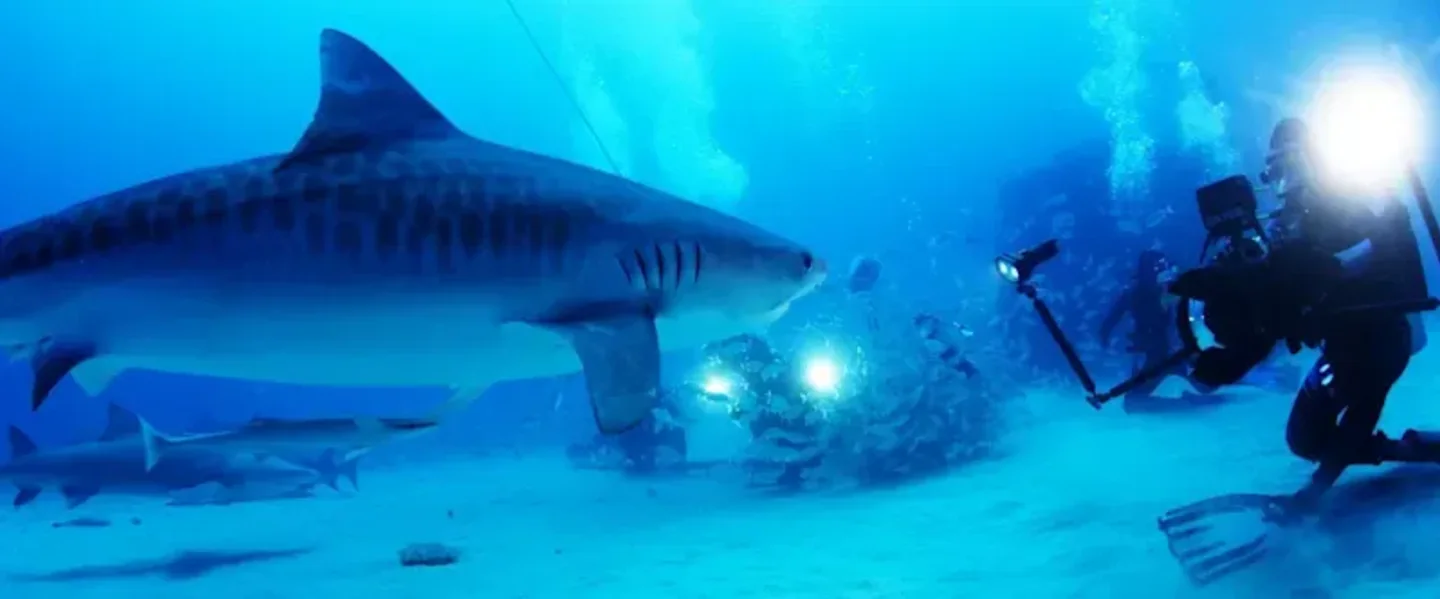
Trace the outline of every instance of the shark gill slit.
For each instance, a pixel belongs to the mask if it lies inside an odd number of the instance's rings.
[[[699,285],[702,269],[702,262],[704,254],[703,248],[699,242],[693,242],[693,277],[692,284]]]
[[[647,289],[651,288],[651,280],[652,276],[648,265],[645,259],[644,253],[641,250],[637,249],[632,252],[640,273],[641,280],[643,287]]]
[[[679,290],[684,279],[685,259],[685,255],[681,244],[678,240],[672,242],[673,251],[675,255],[675,272],[674,279],[675,290]]]

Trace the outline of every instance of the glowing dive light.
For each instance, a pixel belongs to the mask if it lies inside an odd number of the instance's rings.
[[[1021,285],[1028,283],[1036,268],[1045,262],[1055,257],[1059,253],[1058,240],[1051,239],[1031,248],[1015,253],[1002,254],[995,259],[995,266],[998,274],[1006,281],[1014,284]]]
[[[842,377],[840,366],[834,359],[827,356],[813,356],[806,361],[802,375],[804,382],[812,392],[824,394],[832,394],[837,391]]]
[[[704,392],[711,395],[728,396],[731,394],[734,388],[734,383],[730,378],[724,375],[716,373],[711,373],[706,376],[701,387]]]
[[[1421,97],[1409,78],[1399,69],[1369,65],[1333,70],[1321,82],[1306,119],[1310,126],[1317,172],[1327,184],[1348,192],[1372,192],[1383,191],[1402,181],[1406,168],[1420,158],[1426,126]]]
[[[1013,261],[1003,256],[996,259],[995,265],[998,274],[1006,281],[1012,283],[1019,283],[1020,279],[1020,274]]]

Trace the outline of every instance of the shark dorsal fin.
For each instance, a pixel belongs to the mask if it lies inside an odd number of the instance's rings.
[[[98,440],[103,441],[111,441],[138,433],[141,428],[138,417],[133,413],[115,403],[111,403],[108,408],[107,423]]]
[[[17,427],[11,426],[9,429],[9,437],[11,456],[11,460],[33,454],[38,450],[36,444],[22,431]]]
[[[311,164],[328,155],[387,146],[408,141],[441,139],[462,135],[456,127],[427,100],[388,62],[359,40],[337,30],[327,29],[321,33],[321,94],[313,120],[297,145],[276,168],[277,171],[299,164]]]

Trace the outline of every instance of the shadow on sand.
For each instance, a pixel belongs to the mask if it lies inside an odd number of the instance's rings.
[[[54,583],[152,577],[157,577],[169,580],[187,580],[206,576],[219,569],[269,561],[294,558],[310,553],[312,549],[228,551],[186,550],[166,557],[145,559],[113,564],[84,566],[37,574],[17,574],[9,576],[10,580],[17,582],[50,582]]]

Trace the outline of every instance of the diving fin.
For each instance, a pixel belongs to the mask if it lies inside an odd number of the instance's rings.
[[[1194,585],[1204,586],[1256,564],[1267,555],[1269,535],[1278,525],[1273,516],[1280,499],[1275,496],[1256,494],[1234,494],[1207,499],[1168,511],[1158,522],[1159,529],[1166,536],[1169,550]]]

